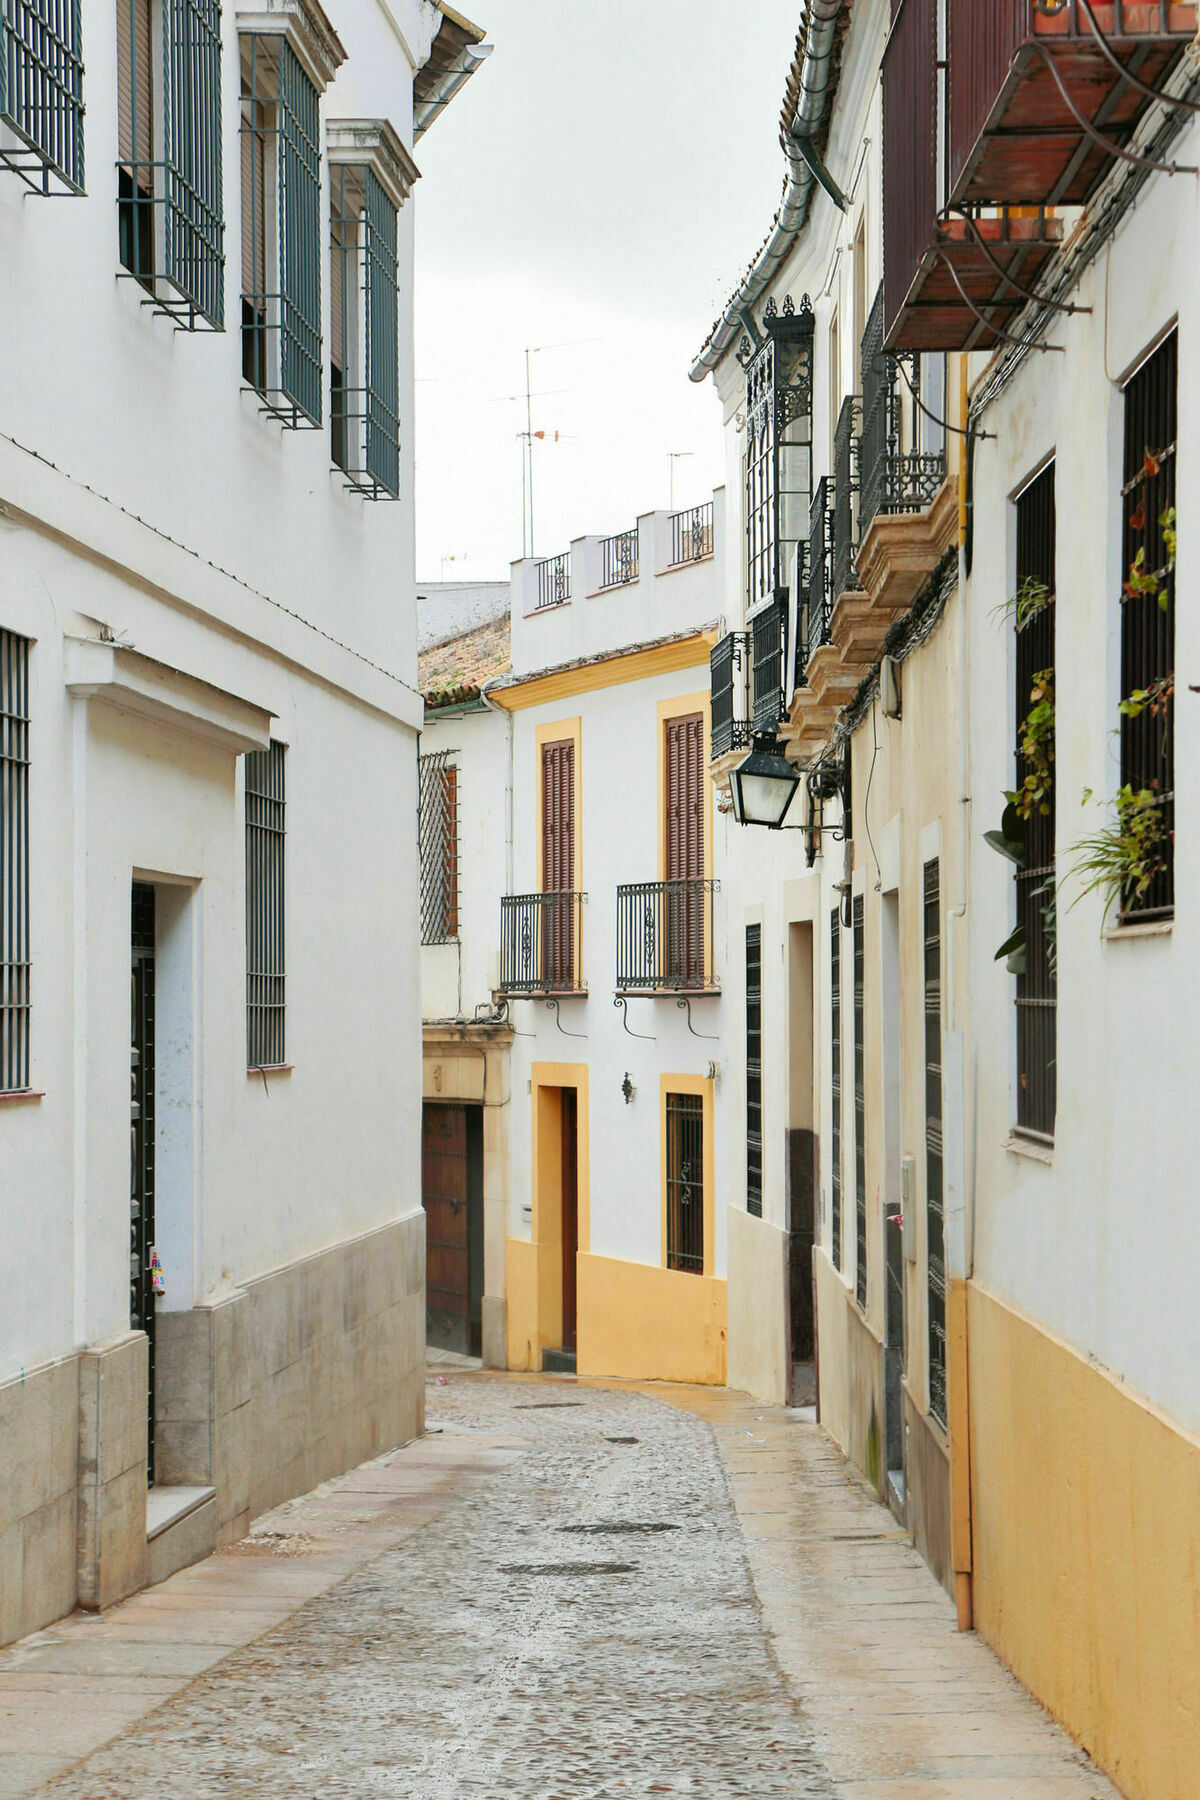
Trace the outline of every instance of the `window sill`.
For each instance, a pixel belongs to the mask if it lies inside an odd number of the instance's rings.
[[[1004,1149],[1013,1154],[1025,1157],[1047,1166],[1053,1166],[1053,1144],[1029,1137],[1014,1130],[1004,1142]]]
[[[0,1091],[0,1105],[39,1101],[46,1096],[43,1090],[24,1089]]]
[[[260,1065],[247,1067],[247,1079],[252,1079],[257,1076],[278,1075],[290,1074],[295,1066],[290,1063],[284,1063],[275,1065]]]
[[[1163,919],[1113,926],[1105,929],[1103,937],[1106,942],[1114,942],[1140,938],[1155,937],[1170,935],[1173,930],[1173,919]]]
[[[718,987],[672,987],[666,986],[648,987],[622,987],[614,990],[614,998],[676,999],[674,1000],[720,998],[722,990]]]

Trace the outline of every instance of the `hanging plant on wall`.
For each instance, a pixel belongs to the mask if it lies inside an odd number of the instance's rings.
[[[1101,928],[1105,927],[1115,903],[1123,910],[1142,901],[1156,879],[1168,866],[1168,846],[1172,835],[1167,828],[1159,794],[1148,788],[1136,790],[1125,784],[1114,797],[1112,823],[1071,847],[1073,860],[1067,874],[1083,884],[1071,907],[1088,894],[1099,890],[1106,895]],[[1085,790],[1084,805],[1092,799],[1091,790]]]

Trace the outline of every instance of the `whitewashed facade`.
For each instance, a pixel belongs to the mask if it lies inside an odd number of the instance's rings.
[[[79,1604],[101,1606],[243,1532],[255,1514],[421,1429],[424,1226],[420,1209],[415,808],[417,731],[412,485],[412,115],[445,15],[424,1],[345,0],[328,18],[313,0],[225,9],[197,3],[82,10],[82,41],[60,47],[69,90],[79,56],[85,114],[65,117],[66,151],[11,90],[0,113],[0,662],[4,667],[0,853],[0,1062],[0,1641],[34,1629]],[[182,48],[166,68],[162,33],[179,12]],[[275,195],[285,178],[298,211],[281,222]],[[187,182],[205,210],[184,218]],[[186,114],[192,139],[166,134]],[[28,191],[45,177],[64,197]]]

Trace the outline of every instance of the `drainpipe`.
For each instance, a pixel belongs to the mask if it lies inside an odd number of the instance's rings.
[[[844,211],[847,201],[825,168],[815,142],[825,108],[838,21],[845,0],[809,0],[806,43],[800,78],[800,93],[796,113],[784,145],[788,166],[785,187],[772,235],[746,278],[726,306],[721,321],[690,370],[690,380],[703,381],[743,327],[742,314],[754,306],[775,275],[807,219],[813,186],[817,180]]]

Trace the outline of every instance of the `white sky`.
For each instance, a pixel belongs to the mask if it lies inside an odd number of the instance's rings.
[[[465,12],[486,30],[495,52],[417,145],[416,232],[417,575],[420,580],[502,578],[521,549],[520,432],[523,422],[524,346],[553,346],[533,358],[533,427],[549,435],[535,450],[535,552],[556,554],[574,537],[623,529],[641,512],[669,505],[669,451],[693,452],[675,465],[677,506],[702,501],[723,478],[718,406],[711,383],[691,384],[686,373],[713,320],[771,223],[784,177],[777,122],[801,8],[800,0],[465,0]]]

